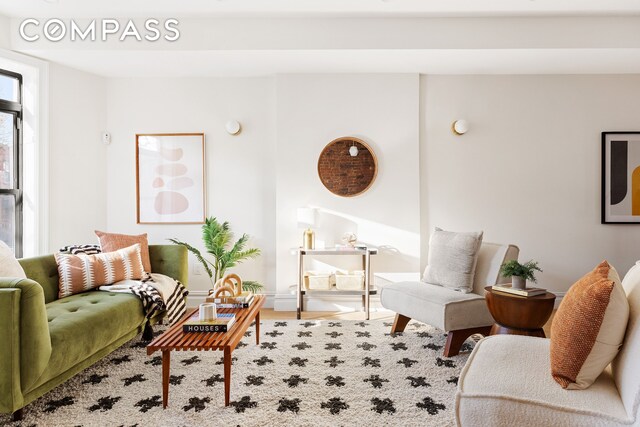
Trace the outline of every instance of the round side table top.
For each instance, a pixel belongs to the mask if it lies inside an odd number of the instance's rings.
[[[496,323],[492,329],[492,334],[504,333],[510,334],[540,336],[544,337],[543,327],[551,315],[553,311],[556,295],[550,292],[532,297],[525,297],[492,290],[492,286],[487,286],[485,296],[487,305],[490,312]]]

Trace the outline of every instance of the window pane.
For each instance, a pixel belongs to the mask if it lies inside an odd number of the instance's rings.
[[[15,253],[15,200],[14,195],[0,194],[0,240],[4,241]]]
[[[16,78],[0,74],[0,99],[16,102],[19,102],[19,82]]]
[[[0,189],[10,189],[14,188],[14,116],[11,114],[0,112]]]

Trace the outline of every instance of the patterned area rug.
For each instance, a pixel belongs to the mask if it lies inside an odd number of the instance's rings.
[[[389,334],[391,323],[380,321],[262,321],[261,345],[255,346],[255,328],[251,327],[233,354],[231,406],[224,408],[223,370],[221,352],[172,352],[169,406],[165,411],[161,406],[161,357],[159,353],[148,357],[139,337],[27,407],[21,426],[195,426],[204,425],[277,426],[385,426],[454,426],[454,397],[459,374],[473,346],[472,339],[466,342],[460,355],[452,358],[442,357],[445,335],[432,327],[412,321],[403,334]],[[0,425],[10,422],[9,416],[0,415]]]

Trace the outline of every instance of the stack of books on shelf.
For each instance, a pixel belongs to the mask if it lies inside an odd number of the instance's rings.
[[[241,295],[232,297],[224,296],[226,297],[216,297],[210,296],[206,298],[206,302],[215,303],[217,309],[228,308],[238,309],[239,308],[249,308],[254,301],[255,297],[253,293],[249,291],[244,291]]]
[[[197,310],[183,325],[183,333],[205,333],[228,332],[235,322],[235,314],[231,313],[218,313],[216,318],[211,320],[200,320],[199,313]]]
[[[515,295],[526,297],[531,297],[541,295],[546,293],[546,289],[539,288],[535,288],[517,289],[512,288],[510,284],[503,284],[501,285],[493,285],[491,290],[495,291]]]

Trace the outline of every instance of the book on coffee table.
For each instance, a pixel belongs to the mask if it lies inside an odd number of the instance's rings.
[[[219,303],[215,302],[214,303],[217,309],[229,308],[234,309],[245,309],[250,307],[254,300],[254,296],[252,296],[245,302],[234,303],[232,302],[223,302]],[[206,302],[212,302],[207,300]]]
[[[538,288],[514,289],[510,284],[504,284],[500,285],[493,285],[492,290],[505,293],[526,297],[531,297],[544,294],[547,292],[546,289]]]
[[[235,313],[218,313],[216,319],[204,321],[199,319],[199,313],[197,310],[183,325],[183,333],[200,333],[207,332],[205,333],[228,332],[235,322]]]
[[[240,295],[232,297],[228,296],[220,297],[215,297],[212,295],[210,295],[206,298],[206,302],[214,303],[219,304],[243,304],[248,302],[253,299],[254,295],[251,291],[243,291]]]

